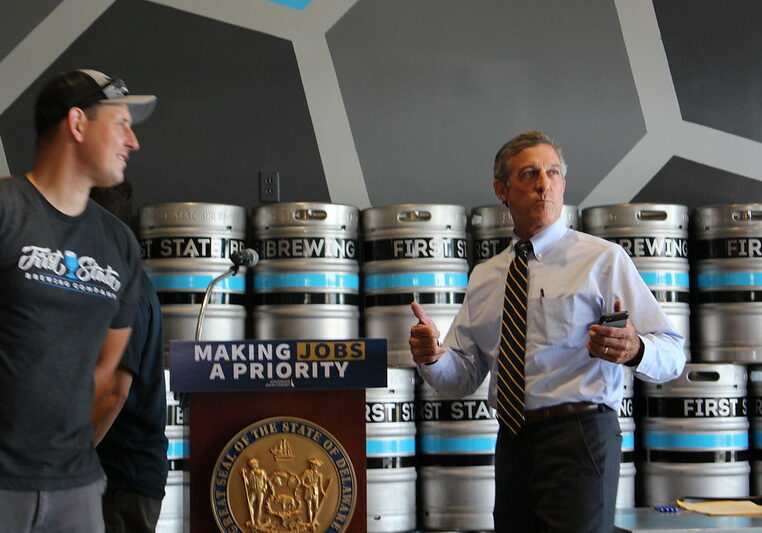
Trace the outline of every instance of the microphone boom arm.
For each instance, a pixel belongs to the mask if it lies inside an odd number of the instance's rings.
[[[230,259],[233,263],[229,270],[221,275],[213,279],[208,286],[205,292],[197,322],[195,340],[200,342],[202,331],[204,317],[211,293],[215,285],[220,281],[226,278],[237,274],[241,266],[253,267],[258,263],[259,257],[256,251],[247,247],[246,249],[234,252],[230,255]]]
[[[240,265],[235,264],[226,272],[213,279],[208,286],[205,292],[201,307],[197,321],[195,340],[200,342],[202,332],[204,316],[212,290],[217,283],[226,278],[237,274],[239,269]]]

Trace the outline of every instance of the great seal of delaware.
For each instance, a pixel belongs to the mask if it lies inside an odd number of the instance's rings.
[[[293,417],[275,417],[258,421],[245,428],[229,441],[218,457],[211,482],[211,502],[213,514],[220,531],[228,533],[281,533],[292,532],[327,533],[343,531],[349,523],[353,514],[357,497],[357,481],[350,457],[339,441],[325,429],[307,420]]]

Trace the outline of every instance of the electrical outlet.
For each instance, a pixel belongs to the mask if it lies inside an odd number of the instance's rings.
[[[279,175],[279,171],[259,171],[259,197],[260,203],[271,203],[280,201]]]

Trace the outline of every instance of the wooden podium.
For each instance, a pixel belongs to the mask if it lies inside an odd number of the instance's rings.
[[[184,393],[189,410],[190,448],[190,533],[232,532],[263,533],[274,531],[366,532],[366,481],[365,388],[386,386],[386,339],[354,339],[337,341],[299,340],[200,342],[172,341],[170,348],[170,380],[172,390]]]

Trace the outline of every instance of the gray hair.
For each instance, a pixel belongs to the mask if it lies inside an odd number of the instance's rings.
[[[494,179],[506,182],[512,170],[510,164],[511,159],[523,150],[530,147],[541,144],[547,144],[554,148],[560,160],[562,173],[564,177],[566,176],[567,166],[559,146],[546,134],[540,131],[534,130],[526,131],[516,136],[503,145],[496,155],[494,166]]]

